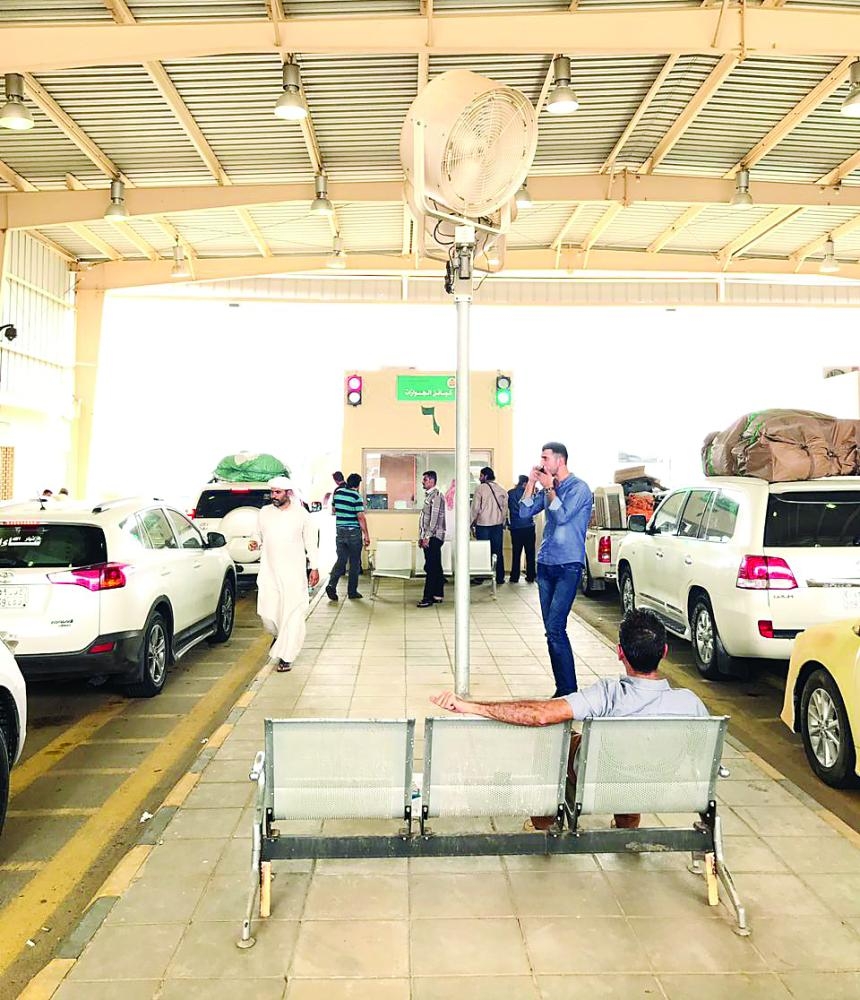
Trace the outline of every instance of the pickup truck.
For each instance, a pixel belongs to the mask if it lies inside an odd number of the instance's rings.
[[[616,564],[618,550],[627,533],[627,517],[624,491],[621,484],[595,488],[592,515],[585,539],[586,561],[580,584],[583,593],[588,596],[605,591],[608,584],[616,584],[617,576]]]

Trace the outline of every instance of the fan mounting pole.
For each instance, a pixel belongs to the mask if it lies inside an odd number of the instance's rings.
[[[446,267],[446,290],[454,296],[457,314],[456,424],[455,469],[457,484],[455,495],[455,686],[457,696],[468,697],[470,686],[470,577],[469,572],[470,510],[469,483],[470,461],[470,311],[473,295],[473,266],[476,238],[475,229],[467,224],[456,227],[454,252]]]

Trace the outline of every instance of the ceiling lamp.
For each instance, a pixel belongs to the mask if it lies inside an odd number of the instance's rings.
[[[118,180],[111,181],[110,192],[111,201],[105,212],[104,219],[114,223],[119,223],[128,221],[129,215],[124,199],[124,185],[122,181]]]
[[[275,116],[282,119],[292,121],[299,121],[307,117],[308,112],[301,91],[301,80],[299,66],[293,63],[284,63],[283,68],[283,93],[278,100],[274,109]]]
[[[856,118],[860,116],[860,59],[851,65],[849,73],[849,91],[841,106],[841,113],[847,116]]]
[[[746,168],[739,170],[736,179],[736,188],[732,196],[730,203],[732,207],[742,209],[752,207],[754,203],[749,191],[750,174]]]
[[[832,237],[828,237],[824,245],[824,257],[819,267],[820,273],[827,274],[837,273],[839,270],[839,265],[835,257],[835,247]]]
[[[6,73],[5,78],[5,103],[0,110],[0,126],[10,130],[25,131],[35,127],[31,112],[24,103],[24,90],[23,77],[16,73]]]
[[[333,250],[326,263],[326,266],[331,269],[344,270],[347,265],[346,254],[343,248],[343,242],[340,236],[336,236],[333,241]]]
[[[549,113],[556,115],[573,114],[579,107],[579,101],[570,85],[571,79],[570,58],[563,56],[558,56],[553,61],[554,86],[546,101],[546,106]]]
[[[327,183],[325,175],[321,173],[315,176],[315,186],[316,196],[311,205],[310,210],[311,214],[321,216],[329,217],[333,215],[334,209],[332,204],[327,195]]]
[[[174,262],[169,276],[173,279],[179,279],[192,277],[191,272],[182,247],[177,243],[173,249],[173,258]]]
[[[517,208],[522,209],[527,209],[532,208],[534,204],[525,182],[524,182],[515,195],[515,200]]]

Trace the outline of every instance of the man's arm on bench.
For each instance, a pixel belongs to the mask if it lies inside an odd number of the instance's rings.
[[[488,702],[472,701],[461,698],[452,692],[447,691],[430,698],[431,702],[442,708],[455,713],[478,715],[506,723],[523,726],[544,726],[557,724],[574,718],[573,711],[568,701],[564,698],[545,700],[525,700],[505,702]]]

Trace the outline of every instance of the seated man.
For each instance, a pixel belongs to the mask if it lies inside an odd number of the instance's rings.
[[[624,664],[626,675],[619,678],[603,678],[588,688],[555,699],[502,702],[476,702],[460,698],[450,691],[430,698],[433,703],[449,711],[482,716],[516,725],[539,726],[556,724],[570,719],[581,720],[594,717],[652,716],[709,716],[708,711],[698,697],[688,689],[672,689],[667,680],[658,674],[659,664],[668,651],[665,628],[656,615],[646,610],[630,610],[624,617],[619,632],[618,659]],[[576,781],[575,758],[581,739],[580,734],[572,734],[568,767],[568,800],[572,801]],[[615,816],[616,827],[635,828],[639,826],[640,816],[636,814],[620,814]],[[548,829],[555,817],[533,817],[532,821],[536,829]]]

